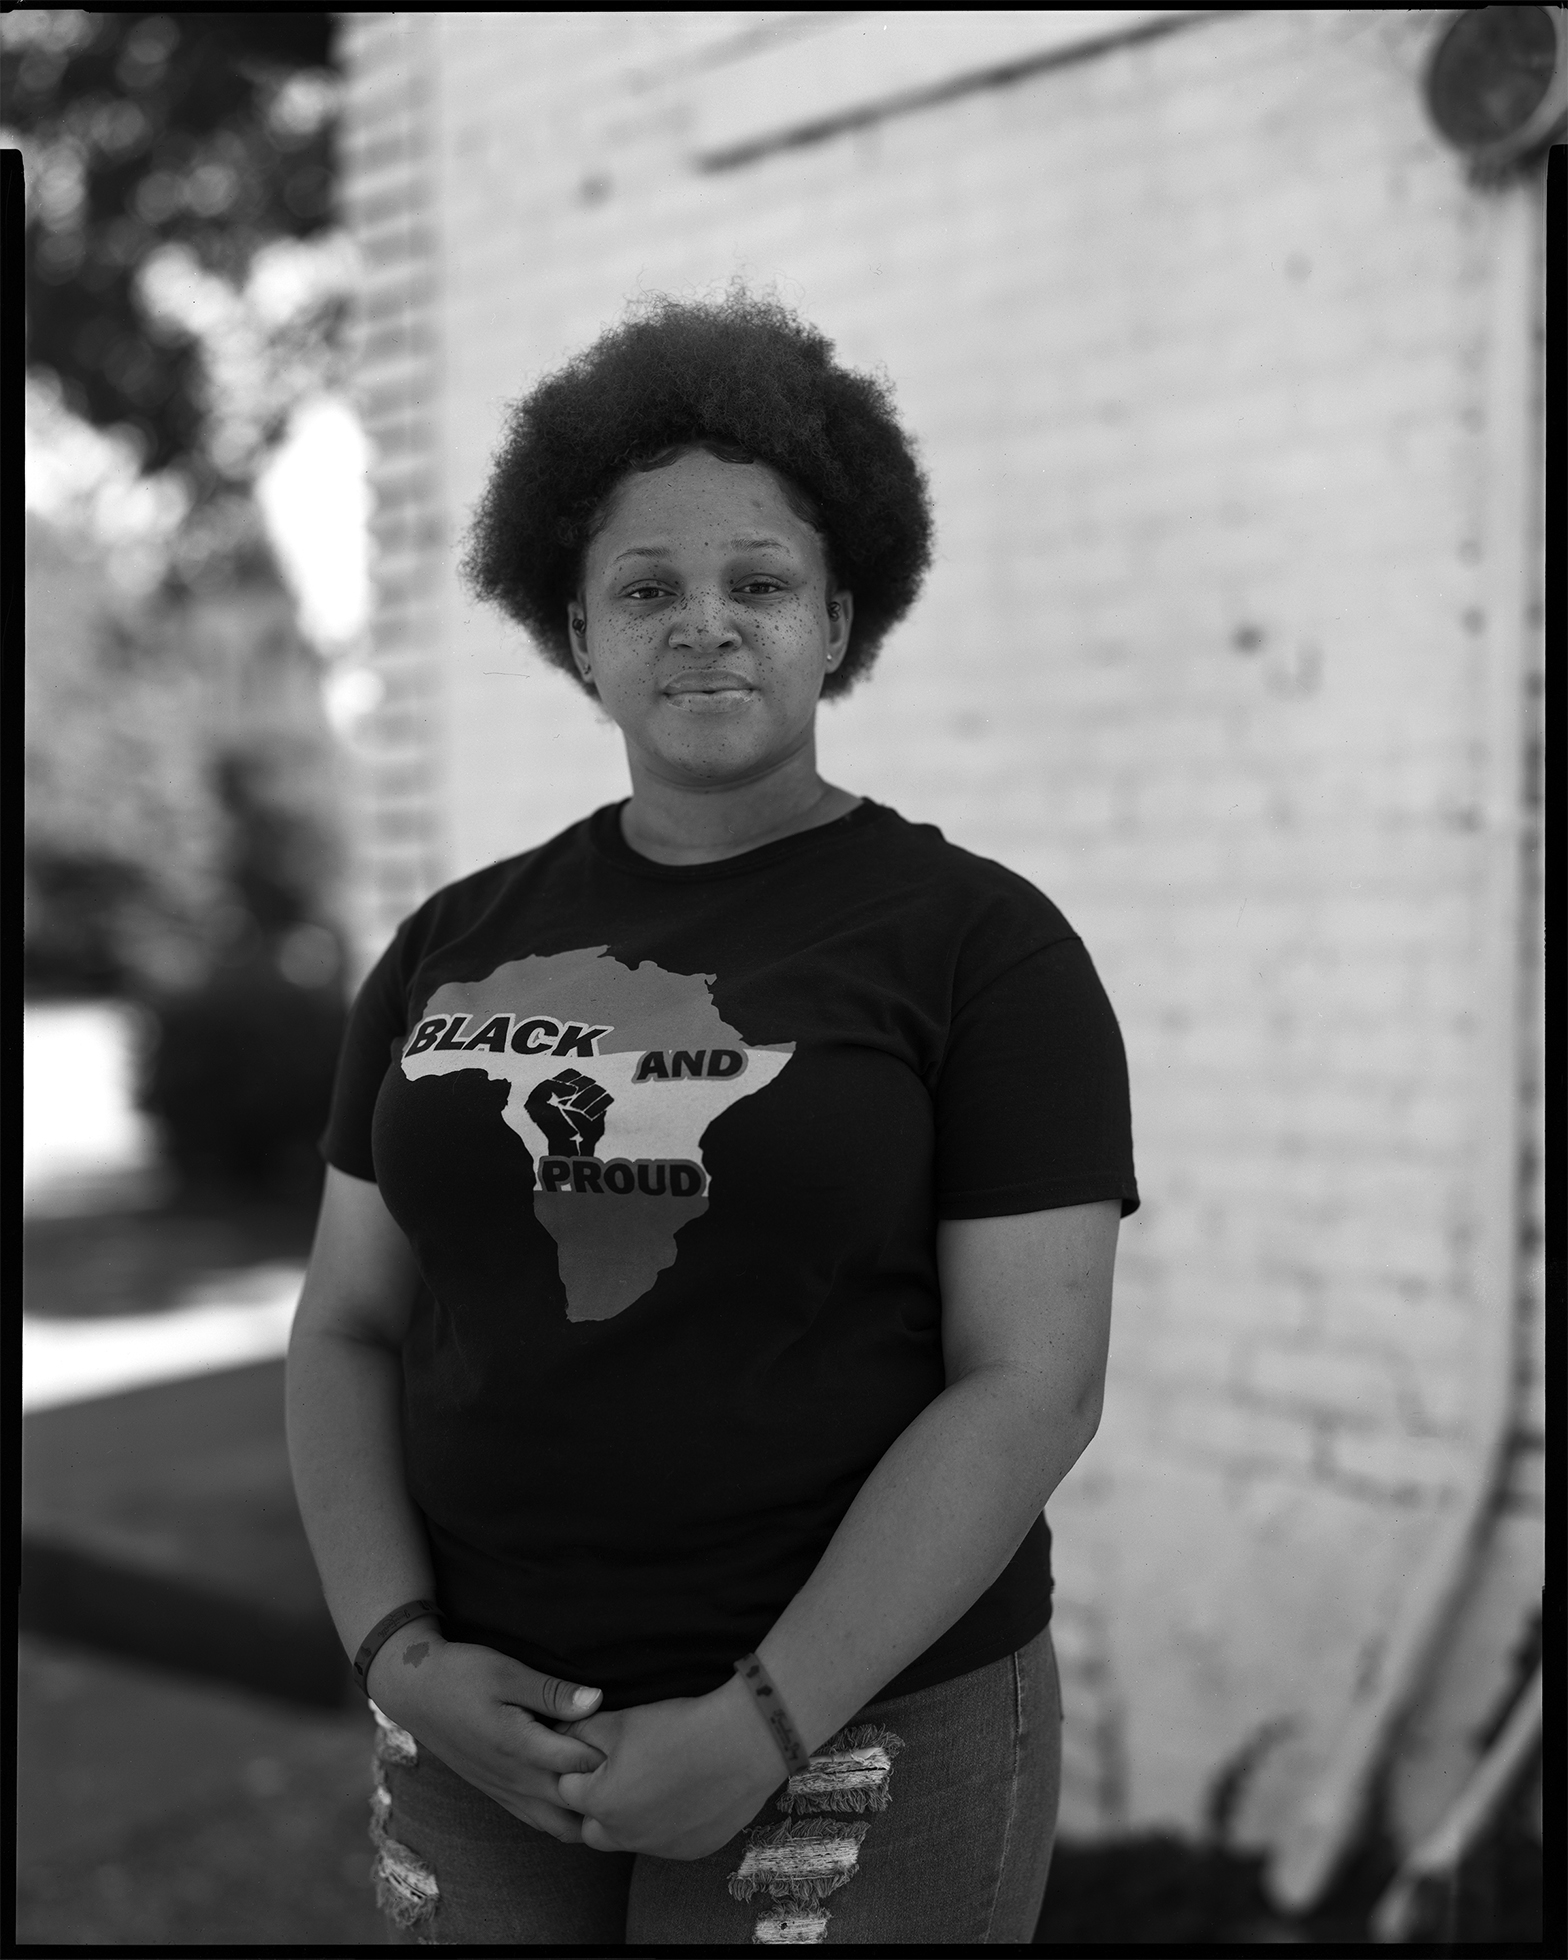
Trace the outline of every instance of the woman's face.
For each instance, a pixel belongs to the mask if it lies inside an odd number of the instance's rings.
[[[581,601],[568,608],[573,657],[626,737],[630,758],[669,783],[702,788],[745,784],[766,775],[810,743],[822,681],[846,652],[852,607],[849,594],[830,589],[824,552],[816,533],[790,508],[777,479],[765,465],[732,463],[695,448],[653,471],[629,473],[613,496],[607,521],[587,547]]]

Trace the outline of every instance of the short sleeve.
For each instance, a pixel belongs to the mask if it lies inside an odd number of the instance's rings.
[[[353,1176],[374,1182],[375,1172],[371,1146],[371,1127],[375,1105],[388,1068],[400,1048],[407,1031],[407,1007],[402,976],[403,934],[401,930],[362,984],[351,1011],[338,1063],[327,1126],[317,1146],[327,1163]]]
[[[1126,1058],[1117,1019],[1084,945],[1074,936],[1018,960],[958,1007],[936,1084],[936,1207],[939,1218],[992,1217],[1119,1198],[1124,1217],[1137,1209]]]

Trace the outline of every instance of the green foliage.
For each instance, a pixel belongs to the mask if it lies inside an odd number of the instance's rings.
[[[28,182],[26,245],[30,363],[57,376],[68,406],[98,427],[134,430],[150,471],[178,465],[200,483],[210,476],[199,353],[180,327],[146,307],[140,277],[159,248],[178,247],[193,263],[238,288],[261,247],[280,239],[308,239],[330,226],[333,214],[332,142],[337,100],[329,14],[314,11],[169,13],[14,10],[0,20],[0,91],[8,141],[21,144]]]

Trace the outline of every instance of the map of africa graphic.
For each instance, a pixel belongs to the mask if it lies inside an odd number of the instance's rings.
[[[711,998],[712,975],[672,973],[649,961],[628,968],[601,946],[508,962],[480,981],[447,983],[436,989],[404,1050],[401,1067],[410,1082],[467,1069],[511,1085],[502,1120],[523,1140],[532,1158],[534,1214],[555,1241],[569,1321],[604,1321],[634,1304],[676,1260],[679,1229],[707,1210],[710,1179],[701,1146],[711,1122],[734,1103],[767,1087],[789,1063],[795,1044],[750,1046],[720,1015]]]

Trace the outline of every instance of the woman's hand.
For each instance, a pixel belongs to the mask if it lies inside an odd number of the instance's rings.
[[[442,1640],[433,1621],[420,1621],[396,1634],[373,1659],[366,1682],[377,1706],[445,1764],[524,1823],[566,1842],[582,1841],[581,1819],[561,1803],[558,1781],[563,1772],[590,1772],[603,1763],[603,1752],[590,1741],[560,1733],[552,1723],[565,1724],[598,1701],[599,1692],[545,1676],[488,1647]]]
[[[641,1852],[672,1859],[694,1860],[717,1850],[749,1822],[764,1801],[786,1779],[783,1762],[743,1683],[734,1680],[705,1697],[667,1700],[573,1722],[564,1733],[598,1745],[609,1759],[590,1773],[570,1773],[560,1777],[559,1800],[582,1814],[581,1842],[596,1850]]]

